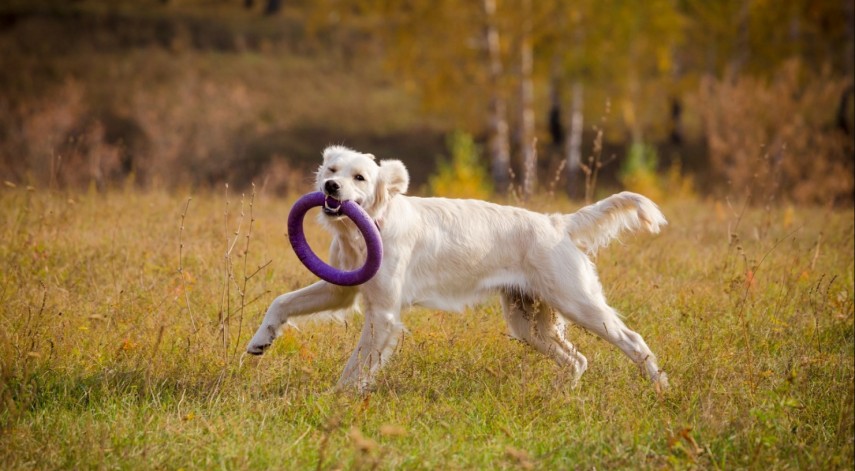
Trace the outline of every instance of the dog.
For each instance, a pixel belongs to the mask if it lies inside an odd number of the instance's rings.
[[[606,303],[591,255],[624,232],[643,230],[656,234],[667,222],[655,203],[643,196],[628,191],[616,194],[571,214],[543,214],[484,201],[406,196],[410,177],[403,163],[397,160],[376,161],[375,157],[341,146],[330,146],[323,151],[323,161],[316,175],[316,189],[337,200],[355,202],[377,223],[382,239],[384,255],[378,273],[360,286],[344,287],[322,281],[275,298],[247,347],[247,353],[261,355],[291,318],[329,311],[356,310],[361,298],[366,318],[358,344],[350,357],[339,380],[338,387],[369,390],[378,371],[387,363],[405,329],[401,321],[401,310],[414,305],[440,310],[459,311],[497,292],[511,336],[529,344],[571,371],[571,386],[575,386],[587,367],[587,360],[564,335],[568,321],[577,324],[620,348],[654,383],[667,388],[667,377],[642,337],[624,324],[617,312]],[[330,263],[341,270],[358,269],[366,259],[366,245],[354,223],[340,213],[340,207],[325,206],[317,218],[334,236],[330,249]]]

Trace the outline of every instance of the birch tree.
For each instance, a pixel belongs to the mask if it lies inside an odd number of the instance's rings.
[[[487,57],[490,93],[488,109],[487,136],[489,157],[491,164],[491,173],[494,184],[498,192],[505,193],[509,186],[510,152],[506,105],[500,86],[503,74],[503,70],[500,47],[500,37],[496,22],[496,0],[483,0],[483,6],[485,18],[485,41]]]
[[[521,0],[521,10],[522,24],[519,41],[519,104],[520,114],[519,123],[520,153],[522,162],[523,178],[522,187],[524,199],[533,196],[537,183],[537,154],[535,134],[533,67],[532,21],[531,16],[531,0]]]

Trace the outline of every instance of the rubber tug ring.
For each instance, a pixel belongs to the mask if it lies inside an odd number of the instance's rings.
[[[313,274],[330,283],[342,286],[353,286],[363,284],[372,278],[380,268],[383,254],[382,240],[377,226],[363,208],[351,201],[341,201],[333,200],[321,192],[314,192],[305,195],[298,199],[292,207],[288,217],[287,228],[289,240],[294,251],[298,258]],[[331,206],[329,199],[340,204],[341,212],[353,221],[362,234],[367,248],[367,257],[363,266],[357,270],[345,271],[333,267],[322,260],[313,252],[306,239],[303,229],[304,218],[309,209],[320,206],[327,207]]]

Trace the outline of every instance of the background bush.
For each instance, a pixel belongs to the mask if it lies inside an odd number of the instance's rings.
[[[717,177],[724,179],[730,189],[741,194],[753,194],[759,201],[786,200],[798,203],[852,202],[855,173],[853,138],[842,130],[836,121],[838,108],[851,109],[851,102],[841,101],[847,86],[851,87],[851,81],[832,77],[828,74],[806,69],[796,60],[783,65],[774,76],[767,80],[742,76],[720,79],[708,78],[702,82],[697,96],[708,144],[711,169]]]

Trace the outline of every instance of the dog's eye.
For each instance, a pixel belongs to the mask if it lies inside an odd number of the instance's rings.
[[[354,176],[354,179],[358,181],[363,181],[366,179],[360,174],[358,174]]]
[[[331,168],[328,168],[328,171],[333,174],[337,172],[337,168],[333,167],[329,167]]]

